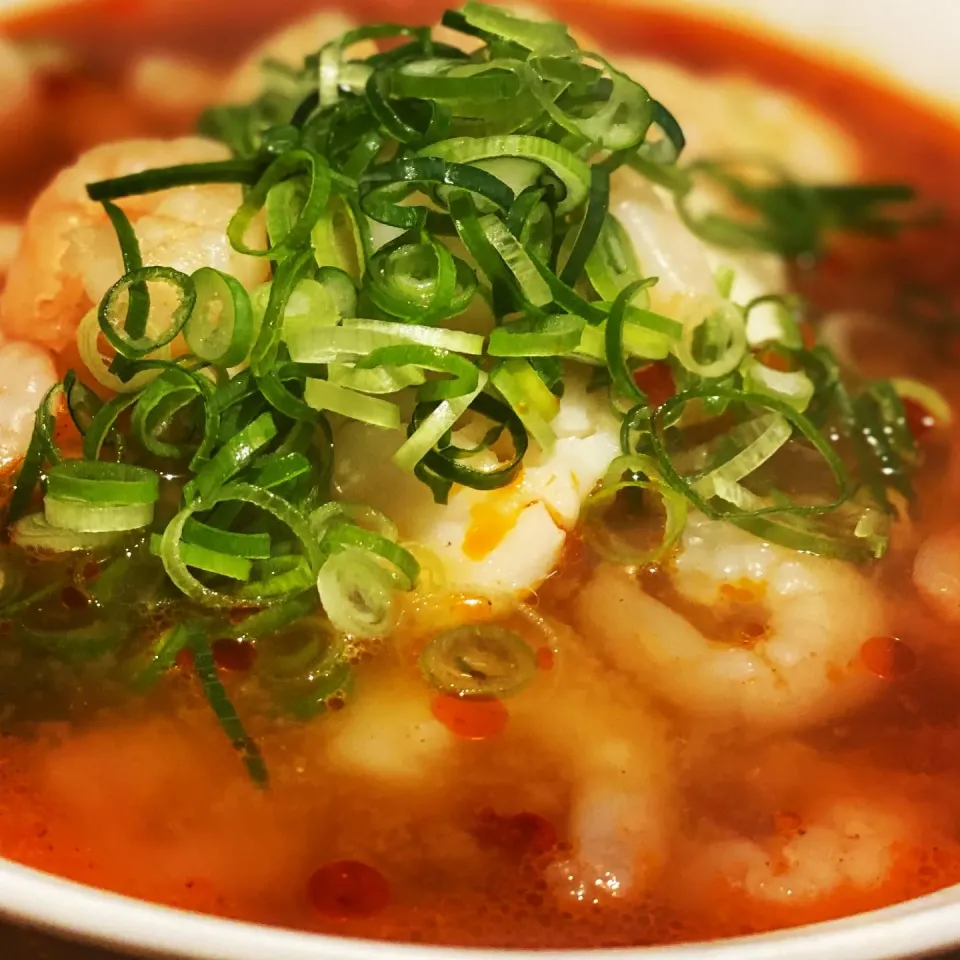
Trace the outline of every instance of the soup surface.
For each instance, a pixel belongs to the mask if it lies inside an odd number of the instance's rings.
[[[920,197],[911,223],[891,236],[831,235],[824,250],[795,249],[786,267],[772,251],[726,252],[709,261],[709,281],[754,284],[721,300],[797,290],[806,302],[797,345],[751,341],[755,361],[773,374],[803,376],[797,360],[819,338],[835,352],[853,384],[893,377],[911,435],[909,488],[890,493],[892,520],[864,510],[856,535],[870,542],[874,524],[890,525],[883,558],[826,559],[773,544],[690,507],[682,539],[661,557],[645,549],[662,539],[663,513],[637,485],[593,524],[580,503],[620,451],[608,393],[571,374],[554,425],[574,479],[573,508],[548,491],[559,482],[546,461],[532,460],[510,484],[449,505],[450,527],[421,515],[411,476],[395,478],[377,428],[334,416],[336,493],[389,515],[421,567],[419,587],[397,598],[393,628],[339,637],[336,670],[325,660],[331,627],[315,609],[292,628],[244,627],[249,610],[232,610],[215,624],[211,647],[162,646],[184,614],[163,600],[148,545],[92,550],[52,559],[11,546],[4,577],[20,576],[30,589],[0,605],[0,855],[71,879],[169,905],[246,920],[336,934],[438,944],[553,948],[648,945],[728,937],[851,915],[960,883],[960,560],[960,474],[950,413],[960,400],[960,133],[947,121],[867,80],[719,24],[569,0],[549,8],[606,51],[678,116],[694,158],[768,153],[802,180],[912,183]],[[0,321],[7,337],[39,342],[62,374],[86,369],[74,336],[61,333],[94,303],[88,290],[64,294],[36,287],[101,241],[93,231],[64,240],[71,199],[33,203],[53,175],[102,141],[185,136],[208,104],[257,93],[259,72],[233,73],[242,54],[279,27],[274,9],[222,5],[114,2],[9,23],[23,97],[6,112],[0,210],[11,236]],[[269,276],[266,261],[241,265],[208,221],[218,203],[240,205],[239,188],[217,184],[191,208],[128,209],[145,252],[173,257],[183,271],[215,264],[254,288]],[[644,184],[611,203],[647,271],[661,276],[644,310],[671,317],[695,272],[676,233],[686,229]],[[178,142],[129,146],[132,162],[103,152],[77,168],[84,183],[154,167],[221,159]],[[685,388],[673,359],[631,364],[629,372],[654,407]],[[442,12],[431,4],[364,2],[350,7],[358,20],[430,23]],[[831,478],[806,447],[786,463],[803,505]],[[175,514],[184,474],[163,458],[160,514]],[[692,425],[686,453],[712,443],[722,408]],[[294,28],[290,59],[326,41],[316,26]],[[756,428],[765,437],[796,409],[778,400]],[[61,411],[54,440],[77,457],[77,430]],[[129,268],[110,247],[105,287]],[[220,243],[212,264],[184,249]],[[218,725],[209,700],[229,696]],[[306,4],[280,4],[292,22]],[[438,636],[467,647],[438,652]],[[896,488],[900,461],[882,474]],[[25,417],[27,440],[41,388]],[[251,563],[234,540],[230,559]]]

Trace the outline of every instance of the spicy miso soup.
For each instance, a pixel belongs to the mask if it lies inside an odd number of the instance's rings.
[[[0,552],[0,856],[96,887],[209,914],[312,931],[397,941],[500,947],[634,946],[722,938],[856,914],[960,882],[960,475],[955,421],[960,357],[960,134],[947,122],[888,89],[731,28],[638,8],[564,2],[548,8],[363,2],[347,12],[295,4],[84,3],[8,21],[0,50],[0,331],[0,429],[4,514]]]

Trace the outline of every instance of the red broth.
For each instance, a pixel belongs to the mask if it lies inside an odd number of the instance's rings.
[[[425,701],[422,708],[461,738],[455,766],[429,791],[329,770],[323,759],[327,738],[351,706],[311,725],[252,721],[275,779],[267,795],[251,787],[195,690],[188,660],[152,696],[132,703],[87,669],[0,691],[15,715],[42,718],[7,730],[10,709],[0,708],[0,855],[76,880],[190,910],[329,933],[437,944],[545,948],[647,945],[734,936],[838,917],[895,903],[960,881],[960,633],[925,610],[910,584],[911,547],[885,559],[875,575],[896,602],[892,636],[865,639],[862,668],[883,678],[884,692],[872,705],[838,723],[792,738],[762,740],[675,721],[670,739],[680,786],[673,816],[679,837],[661,881],[644,900],[559,903],[548,890],[543,871],[570,842],[567,831],[574,775],[536,742],[537,709],[555,695],[568,696],[572,709],[590,695],[628,704],[624,681],[602,665],[582,665],[564,644],[543,641],[538,654],[540,697],[525,705]],[[841,123],[860,145],[865,176],[910,180],[941,213],[939,223],[891,241],[844,240],[819,265],[795,269],[795,282],[817,311],[857,306],[911,325],[913,347],[906,358],[898,342],[878,335],[868,347],[877,373],[923,373],[960,408],[960,386],[951,382],[960,330],[960,130],[932,110],[865,77],[730,27],[664,12],[641,11],[562,0],[552,8],[621,52],[655,53],[705,73],[739,71],[798,94]],[[170,122],[142,116],[121,85],[124,63],[144,49],[173,49],[221,66],[274,24],[271,4],[238,7],[218,0],[101,0],[58,14],[24,15],[10,26],[18,37],[60,37],[79,56],[80,68],[53,80],[44,91],[46,122],[29,157],[0,182],[0,206],[10,216],[19,214],[48,175],[97,138],[173,132]],[[686,871],[720,828],[764,838],[774,877],[785,848],[811,827],[809,812],[824,795],[872,797],[911,822],[908,839],[893,845],[884,883],[867,890],[844,885],[807,905],[760,903],[730,883],[694,885]],[[915,532],[918,538],[957,518],[960,481],[952,437],[927,435]],[[361,690],[376,696],[413,683],[418,636],[411,629],[385,654],[360,667]],[[574,544],[559,574],[540,593],[539,608],[562,622],[593,561]],[[220,672],[241,709],[255,714],[256,692],[248,682],[251,652],[221,645]],[[436,4],[363,0],[352,8],[363,17],[428,20]],[[0,639],[0,673],[23,678],[29,665],[8,662]],[[465,598],[462,614],[475,617],[477,605]],[[110,124],[93,125],[109,104]]]

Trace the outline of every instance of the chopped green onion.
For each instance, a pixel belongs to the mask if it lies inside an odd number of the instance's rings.
[[[752,356],[748,356],[740,363],[740,372],[745,390],[752,393],[765,394],[777,397],[787,402],[799,412],[804,412],[812,399],[814,392],[814,384],[804,371],[780,371],[767,366]]]
[[[367,355],[378,348],[412,343],[458,353],[480,355],[483,351],[483,336],[460,331],[374,320],[351,320],[338,327],[296,328],[287,335],[286,340],[292,361],[306,364],[352,361]]]
[[[327,381],[311,378],[306,381],[305,400],[313,409],[335,413],[363,422],[386,429],[398,429],[401,424],[400,410],[397,404],[372,397]]]
[[[202,503],[214,496],[223,485],[251,462],[255,455],[277,436],[277,428],[271,415],[265,412],[221,446],[217,453],[188,484],[183,493],[188,502]]]
[[[61,383],[56,383],[46,392],[35,413],[33,430],[26,454],[18,472],[13,492],[6,513],[7,524],[22,517],[29,508],[34,493],[40,480],[45,460],[55,463],[61,462],[62,458],[53,440],[53,434],[55,414],[51,407],[64,391]]]
[[[194,542],[183,540],[180,545],[180,557],[185,566],[238,581],[249,581],[252,571],[252,564],[249,559],[206,547]],[[160,557],[162,550],[162,536],[154,534],[150,539],[151,553]]]
[[[551,291],[523,246],[513,235],[505,223],[497,216],[490,214],[480,218],[479,224],[488,242],[499,255],[514,278],[524,298],[535,306],[545,306],[553,300]]]
[[[184,337],[190,350],[200,359],[226,367],[236,366],[246,359],[252,346],[254,329],[250,299],[245,289],[235,278],[211,267],[202,267],[192,275],[197,297],[194,307],[184,326]]]
[[[40,512],[22,517],[10,527],[13,542],[26,549],[56,553],[77,552],[88,552],[115,546],[123,540],[123,533],[118,531],[100,532],[80,532],[52,526]]]
[[[185,621],[165,630],[151,642],[147,650],[137,656],[130,666],[132,672],[131,685],[137,692],[145,692],[154,686],[166,672],[175,665],[178,655],[190,644],[193,632],[199,628],[195,621]]]
[[[44,499],[44,517],[51,526],[80,533],[109,533],[130,531],[149,526],[153,519],[154,503],[110,504],[94,505],[84,500],[52,496],[48,493]]]
[[[720,301],[716,304],[706,303],[697,305],[698,315],[684,325],[680,341],[674,345],[673,351],[686,370],[703,379],[718,379],[730,373],[738,367],[744,357],[747,347],[745,318],[740,308],[728,302]]]
[[[269,781],[268,772],[258,747],[246,732],[219,678],[211,649],[205,635],[198,632],[190,636],[190,648],[193,654],[194,669],[201,682],[203,691],[220,725],[241,757],[253,782],[259,786],[266,787]]]
[[[643,279],[631,240],[619,220],[609,212],[604,221],[596,242],[590,251],[585,263],[586,274],[597,293],[603,300],[614,301],[625,286]]]
[[[313,613],[317,606],[317,597],[306,594],[288,600],[248,616],[228,629],[227,634],[237,640],[254,642],[263,638],[268,638],[290,624],[297,622]]]
[[[160,371],[156,369],[148,369],[137,372],[127,380],[122,380],[111,371],[100,350],[101,331],[97,308],[93,308],[84,317],[78,326],[76,335],[79,355],[84,365],[98,383],[117,393],[135,393],[150,381],[158,376]],[[165,344],[150,354],[152,359],[169,360],[172,356],[171,344]]]
[[[373,639],[382,638],[389,634],[397,621],[396,584],[390,572],[368,551],[354,547],[344,547],[325,561],[317,577],[317,588],[323,608],[335,627],[346,634]]]
[[[650,439],[663,481],[673,489],[685,496],[694,506],[710,518],[740,520],[747,513],[756,516],[767,514],[792,514],[799,517],[827,514],[844,505],[851,496],[849,475],[840,457],[828,440],[808,420],[785,401],[772,397],[719,388],[704,387],[680,393],[657,408],[652,418]],[[777,414],[789,423],[823,460],[837,487],[834,499],[816,503],[805,503],[784,498],[759,508],[743,511],[709,501],[697,491],[697,479],[681,475],[666,445],[665,432],[667,425],[676,423],[690,401],[720,400],[752,409],[765,410]]]
[[[511,357],[560,356],[573,352],[580,344],[586,323],[582,318],[566,314],[552,314],[533,324],[517,321],[498,326],[490,335],[487,352],[493,357]]]
[[[184,542],[236,557],[255,559],[269,558],[271,554],[271,539],[269,533],[246,533],[220,529],[202,522],[191,517],[185,524],[183,534]],[[266,488],[268,484],[260,484]]]
[[[198,581],[189,571],[182,555],[184,529],[187,522],[200,508],[198,504],[183,508],[165,528],[160,545],[160,555],[170,580],[191,600],[208,607],[265,606],[286,598],[287,594],[300,593],[310,581],[305,584],[300,576],[284,578],[281,588],[268,586],[268,582],[251,581],[243,594],[221,593]],[[211,509],[218,504],[234,501],[254,506],[273,516],[292,531],[304,553],[304,557],[294,558],[305,563],[307,572],[318,569],[323,558],[307,519],[298,509],[276,494],[242,482],[235,481],[219,489],[202,508]]]
[[[684,497],[661,480],[656,463],[649,458],[635,455],[625,455],[614,460],[598,487],[586,500],[583,507],[582,520],[585,538],[603,559],[619,564],[639,566],[661,562],[680,538],[687,518],[687,503]],[[616,503],[619,494],[627,490],[641,491],[645,497],[651,493],[659,498],[665,514],[664,528],[658,544],[651,548],[643,548],[630,543],[621,533],[624,525],[620,518],[614,527],[605,520]]]
[[[129,359],[139,359],[171,343],[181,331],[194,308],[196,300],[196,292],[192,278],[170,267],[148,266],[127,273],[110,288],[102,299],[97,314],[100,330],[119,355]],[[143,334],[126,327],[127,323],[132,320],[133,301],[131,297],[138,287],[148,287],[151,282],[171,287],[176,298],[176,306],[170,313],[168,324],[157,335],[149,336],[146,331],[150,329],[149,318],[143,325]],[[121,314],[121,309],[126,297],[127,310]]]
[[[398,467],[409,472],[425,457],[447,431],[451,429],[469,407],[486,384],[486,375],[480,372],[476,390],[471,393],[443,401],[418,425],[393,455],[393,461]]]
[[[326,709],[335,699],[342,703],[351,689],[351,672],[347,646],[342,635],[335,632],[328,620],[311,614],[317,603],[315,599],[300,598],[253,616],[247,622],[282,612],[296,604],[311,604],[306,615],[260,639],[258,643],[257,673],[279,710],[298,719],[309,719]]]
[[[155,503],[159,496],[159,477],[153,470],[126,464],[68,460],[54,466],[47,473],[47,495],[59,498],[74,499],[93,504],[116,504],[127,505]]]
[[[80,435],[84,436],[89,428],[95,415],[103,407],[103,401],[87,386],[78,380],[74,371],[69,369],[63,380],[63,387],[67,402],[68,411],[72,420]]]
[[[577,208],[587,197],[591,178],[589,168],[584,161],[560,145],[541,137],[522,135],[508,135],[476,139],[465,137],[432,144],[420,150],[422,155],[441,158],[459,164],[475,164],[479,161],[512,157],[533,160],[556,177],[564,185],[564,198],[557,204],[557,214],[563,216]],[[501,209],[508,209],[510,201],[500,204]],[[407,227],[416,224],[399,224]]]
[[[515,695],[532,681],[537,672],[536,656],[530,645],[513,631],[496,626],[471,624],[446,630],[435,636],[424,649],[420,658],[421,668],[427,681],[441,692],[460,697],[506,697]]]
[[[232,160],[179,165],[153,170],[149,170],[93,183],[87,185],[87,195],[95,203],[150,193],[185,186],[214,183],[235,183],[251,185],[256,182],[259,163],[250,160],[236,159]]]
[[[714,462],[710,471],[699,478],[694,484],[694,488],[699,495],[708,499],[715,494],[721,495],[720,484],[738,483],[765,463],[789,441],[793,432],[793,426],[782,416],[776,413],[768,413],[740,424],[724,438],[731,449],[731,456],[719,463]],[[735,432],[736,441],[732,436]]]
[[[547,419],[542,416],[540,411],[539,392],[532,395],[527,392],[527,386],[531,381],[530,375],[541,384],[544,391],[549,391],[526,360],[519,359],[507,362],[496,369],[491,376],[490,382],[497,389],[519,418],[528,432],[545,452],[551,450],[556,442],[556,436]]]
[[[326,162],[314,153],[303,149],[290,149],[275,160],[251,189],[228,225],[227,234],[234,249],[243,254],[254,256],[269,256],[276,260],[293,253],[309,240],[314,227],[327,205],[331,188],[331,177]],[[308,178],[308,192],[298,216],[283,236],[276,238],[267,250],[252,249],[246,242],[246,234],[255,217],[264,206],[271,189],[295,173],[302,173]]]

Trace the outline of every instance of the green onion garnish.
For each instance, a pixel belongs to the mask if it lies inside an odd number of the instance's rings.
[[[656,277],[647,275],[609,201],[625,166],[670,193],[689,228],[711,243],[796,256],[820,253],[829,229],[887,233],[902,222],[890,214],[914,195],[901,185],[811,186],[725,159],[680,163],[685,136],[668,108],[600,55],[580,49],[563,24],[534,22],[473,0],[442,21],[474,41],[472,54],[432,39],[429,28],[379,24],[354,29],[308,56],[300,69],[272,66],[273,88],[251,104],[211,109],[200,128],[232,148],[232,160],[151,169],[87,186],[116,230],[124,271],[78,328],[78,352],[91,377],[116,395],[103,400],[72,371],[44,397],[8,509],[11,539],[20,548],[68,556],[83,551],[106,559],[93,621],[73,637],[91,652],[104,637],[101,609],[122,601],[118,584],[134,562],[150,570],[151,608],[179,618],[132,659],[131,683],[146,692],[187,648],[216,717],[259,784],[267,772],[218,678],[209,638],[234,635],[261,646],[259,681],[280,712],[312,717],[350,684],[345,639],[380,640],[398,622],[400,594],[416,587],[421,567],[389,519],[371,508],[330,498],[336,421],[345,418],[406,434],[392,458],[444,503],[455,485],[490,491],[517,480],[531,442],[543,452],[554,448],[565,377],[573,366],[587,367],[622,419],[622,453],[585,504],[585,536],[600,554],[623,564],[660,563],[678,540],[690,507],[796,549],[864,562],[884,552],[893,491],[909,500],[919,453],[909,431],[903,400],[918,402],[943,424],[951,418],[943,398],[911,380],[850,385],[829,350],[804,346],[796,303],[779,295],[733,304],[734,274],[719,273],[716,294],[650,309]],[[269,262],[271,279],[253,291],[213,266],[188,275],[163,264],[145,265],[122,199],[188,184],[232,183],[245,188],[226,233],[235,251]],[[529,682],[536,665],[526,642],[502,628],[463,627],[434,638],[421,659],[428,682],[447,693],[507,696]],[[633,544],[613,519],[638,498],[663,518],[653,543]],[[702,211],[694,190],[703,178],[735,199],[744,218]],[[64,403],[82,438],[82,460],[65,459],[54,428]],[[680,393],[660,403],[643,379],[649,362],[664,364]],[[768,345],[747,340],[752,311],[764,305],[778,312]],[[796,489],[799,462],[820,464],[820,486]],[[351,47],[369,39],[393,44],[363,60],[350,58]],[[36,642],[63,649],[69,634],[36,629]],[[249,228],[263,217],[267,245],[253,245]],[[239,608],[256,611],[240,624],[222,612]],[[464,440],[467,422],[483,439]],[[40,490],[43,511],[29,513]]]

